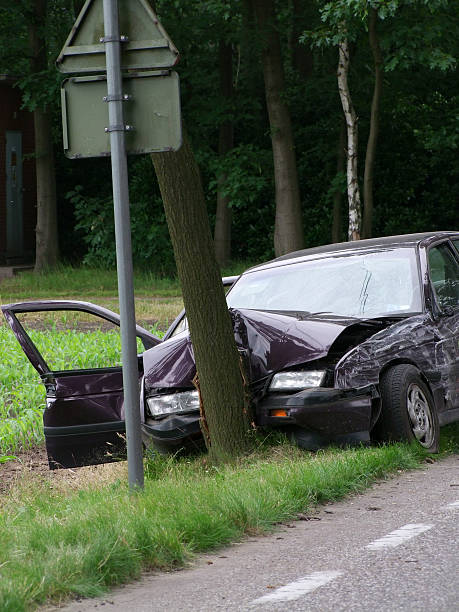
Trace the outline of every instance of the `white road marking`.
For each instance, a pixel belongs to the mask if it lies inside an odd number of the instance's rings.
[[[408,524],[367,545],[366,548],[372,550],[388,548],[393,548],[426,531],[432,528],[435,525],[429,524]]]
[[[443,506],[443,509],[454,509],[458,508],[459,510],[459,500],[454,502],[453,502],[445,506]]]
[[[253,601],[252,604],[257,604],[281,601],[289,601],[297,599],[306,594],[311,592],[320,587],[330,582],[342,574],[340,571],[323,571],[321,572],[314,572],[294,582],[288,584],[275,590],[274,592],[259,598]]]

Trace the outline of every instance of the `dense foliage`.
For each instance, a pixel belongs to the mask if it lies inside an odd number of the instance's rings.
[[[368,8],[378,9],[378,30],[383,57],[384,81],[380,112],[380,133],[375,162],[373,235],[379,235],[453,228],[459,224],[459,170],[456,162],[459,139],[459,81],[456,74],[459,49],[459,13],[457,3],[451,1],[397,0],[337,0],[329,3],[293,0],[276,5],[276,22],[280,34],[287,85],[286,98],[293,122],[306,246],[330,242],[334,192],[346,190],[342,174],[337,174],[337,153],[342,115],[336,80],[338,26],[345,18],[351,42],[350,86],[359,121],[359,176],[362,181],[374,76],[367,30]],[[180,73],[183,116],[201,169],[209,213],[214,220],[218,188],[228,196],[233,213],[232,258],[258,260],[272,256],[275,202],[271,143],[260,59],[261,42],[253,23],[249,0],[156,0],[155,9],[181,54]],[[60,231],[63,256],[68,259],[113,266],[114,248],[110,169],[107,159],[71,161],[64,158],[61,146],[58,76],[53,63],[82,3],[75,0],[48,0],[48,49],[50,69],[45,75],[30,74],[27,59],[25,18],[28,0],[15,3],[0,1],[0,73],[18,74],[26,108],[53,99]],[[130,159],[130,190],[135,264],[167,273],[173,270],[173,257],[158,188],[149,157]],[[224,42],[232,45],[234,95],[228,99],[220,94],[219,44]],[[229,120],[234,128],[234,147],[223,155],[218,152],[219,127]],[[346,239],[346,209],[343,198],[341,239]]]

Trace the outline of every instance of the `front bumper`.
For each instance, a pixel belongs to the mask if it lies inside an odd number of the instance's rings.
[[[353,389],[318,388],[306,389],[294,394],[270,394],[261,400],[257,407],[256,414],[257,424],[264,427],[296,426],[317,432],[327,436],[331,436],[370,430],[373,424],[373,400],[379,397],[374,385],[369,385],[364,387]],[[273,416],[280,411],[285,411],[286,416]]]
[[[332,436],[357,432],[370,431],[373,424],[373,400],[379,397],[375,387],[370,385],[361,388],[353,389],[316,388],[303,390],[294,394],[268,394],[258,404],[256,410],[256,425],[277,428],[284,426],[295,426],[327,436]],[[191,413],[169,415],[161,419],[148,418],[142,425],[142,430],[144,442],[164,451],[176,449],[189,444],[194,445],[201,435],[200,428],[200,412],[196,411]],[[287,416],[281,417],[272,416],[272,411],[285,410]]]
[[[142,435],[144,443],[148,446],[152,445],[159,450],[169,451],[173,451],[181,447],[186,446],[188,442],[193,445],[201,438],[200,421],[200,414],[197,410],[196,412],[185,414],[173,414],[160,419],[147,418],[146,422],[142,423]]]

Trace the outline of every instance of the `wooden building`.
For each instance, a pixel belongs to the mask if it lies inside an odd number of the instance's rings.
[[[6,75],[0,75],[0,265],[9,264],[33,263],[35,250],[36,200],[35,165],[34,154],[34,135],[33,114],[21,109],[21,90],[12,86],[15,80]]]

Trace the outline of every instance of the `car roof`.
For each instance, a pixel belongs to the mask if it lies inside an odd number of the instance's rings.
[[[280,264],[283,265],[289,262],[294,263],[294,259],[300,259],[315,255],[327,256],[328,254],[332,255],[342,251],[352,250],[357,251],[373,250],[379,247],[387,248],[394,247],[414,247],[423,243],[428,244],[442,239],[453,238],[459,239],[459,232],[455,231],[436,231],[420,233],[381,237],[347,242],[343,242],[319,246],[301,250],[289,253],[249,269],[250,272],[264,268],[275,267]]]

